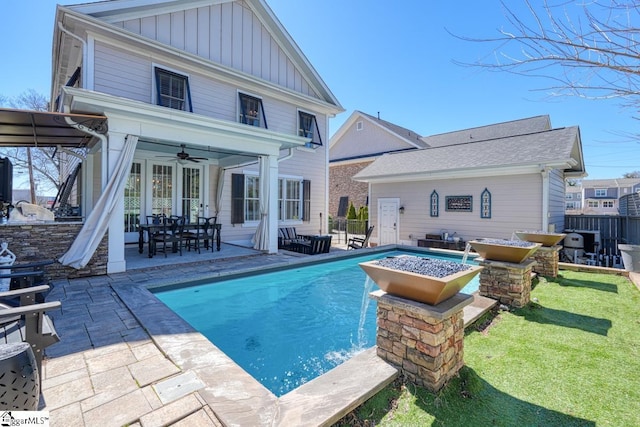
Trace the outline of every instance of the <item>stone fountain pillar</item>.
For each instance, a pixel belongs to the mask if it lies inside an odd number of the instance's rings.
[[[480,272],[479,287],[479,295],[498,300],[501,303],[512,307],[521,308],[527,305],[530,301],[531,285],[532,280],[531,275],[533,268],[537,262],[530,258],[520,263],[514,263],[502,261],[486,260],[479,260],[479,264],[485,268]]]
[[[464,329],[463,308],[474,300],[472,296],[460,293],[436,305],[431,305],[395,296],[380,290],[370,294],[371,298],[377,300],[377,355],[399,369],[412,382],[433,392],[439,391],[459,370],[463,365]]]
[[[542,246],[535,252],[531,258],[535,260],[537,263],[533,268],[534,272],[543,276],[557,278],[559,270],[559,253],[563,246],[559,245],[555,245],[553,246]]]

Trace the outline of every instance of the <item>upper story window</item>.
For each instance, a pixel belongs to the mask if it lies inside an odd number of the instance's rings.
[[[573,198],[573,193],[567,193],[565,196],[566,199],[568,200],[572,200]]]
[[[165,106],[170,108],[192,112],[193,111],[190,94],[188,77],[161,68],[155,67],[155,78],[157,94],[156,101],[157,105]]]
[[[311,142],[307,143],[307,147],[318,148],[316,147],[322,146],[322,142],[317,121],[315,115],[310,114],[305,112],[299,111],[299,122],[298,126],[299,132],[299,136],[307,138],[311,138]]]
[[[614,206],[614,202],[611,200],[607,201],[603,201],[602,203],[602,207],[605,208],[613,208]]]
[[[264,111],[261,99],[245,94],[239,92],[239,105],[240,109],[239,114],[239,122],[245,124],[258,127],[268,128]]]
[[[595,196],[598,197],[606,197],[607,195],[607,190],[605,189],[595,189]]]
[[[356,124],[356,130],[359,131],[363,130],[363,121],[358,121]]]

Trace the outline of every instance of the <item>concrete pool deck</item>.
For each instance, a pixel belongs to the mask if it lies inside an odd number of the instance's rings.
[[[326,374],[281,397],[277,398],[235,364],[228,357],[155,298],[146,287],[193,281],[245,269],[261,270],[267,266],[285,266],[301,262],[302,257],[285,253],[270,255],[233,254],[234,248],[227,248],[227,258],[187,265],[160,266],[107,276],[55,281],[48,300],[62,300],[62,309],[51,313],[62,341],[47,349],[43,371],[42,408],[49,411],[51,426],[119,426],[123,425],[144,426],[173,425],[181,426],[260,425],[331,425],[385,386],[397,376],[397,371],[375,355],[375,348],[365,351]],[[477,298],[476,310],[465,317],[471,319],[485,310],[477,305],[488,302]]]

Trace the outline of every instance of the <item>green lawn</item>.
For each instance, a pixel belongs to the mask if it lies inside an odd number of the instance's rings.
[[[561,271],[557,279],[540,279],[532,292],[532,301],[527,308],[511,311],[501,311],[481,328],[468,328],[465,340],[465,367],[440,393],[434,394],[399,380],[386,388],[341,421],[340,425],[367,426],[610,426],[640,426],[640,292],[625,278],[613,275]]]

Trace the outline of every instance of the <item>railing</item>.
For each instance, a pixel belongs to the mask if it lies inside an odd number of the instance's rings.
[[[349,219],[341,218],[329,218],[329,233],[337,236],[337,243],[343,242],[347,243],[349,235],[365,235],[368,227],[368,221],[366,220]],[[344,236],[344,241],[343,241],[342,236]]]

